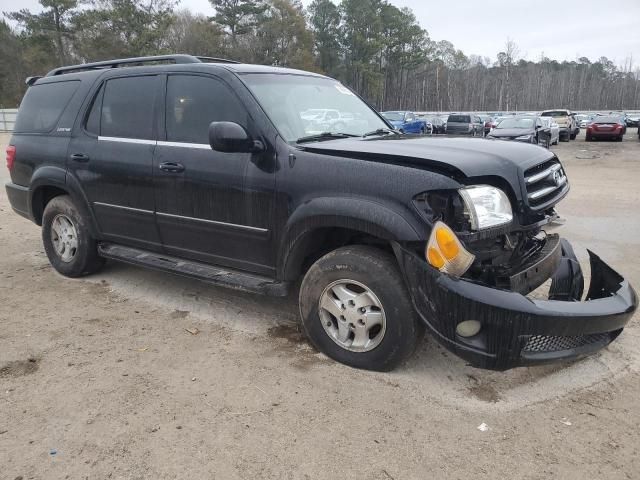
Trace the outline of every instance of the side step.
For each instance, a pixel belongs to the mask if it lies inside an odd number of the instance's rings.
[[[181,259],[161,254],[115,244],[104,243],[99,245],[98,252],[103,257],[132,264],[176,274],[204,281],[216,285],[244,291],[273,296],[286,296],[288,292],[288,284],[284,282],[279,282],[272,279],[238,271],[224,269],[207,264],[194,261]]]

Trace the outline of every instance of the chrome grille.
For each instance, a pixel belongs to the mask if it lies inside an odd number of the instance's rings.
[[[555,158],[536,166],[530,169],[525,172],[525,183],[528,202],[531,209],[538,210],[547,208],[564,196],[569,188],[568,180],[563,167],[559,161]]]

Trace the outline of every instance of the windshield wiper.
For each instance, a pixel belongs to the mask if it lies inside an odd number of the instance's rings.
[[[379,129],[369,132],[366,133],[361,136],[364,138],[370,136],[388,134],[392,133],[397,135],[399,132],[392,130],[383,128],[379,128]]]
[[[339,132],[323,132],[321,133],[307,136],[296,139],[296,143],[302,143],[314,141],[318,141],[332,139],[337,139],[355,137],[359,137],[359,135],[352,134]]]

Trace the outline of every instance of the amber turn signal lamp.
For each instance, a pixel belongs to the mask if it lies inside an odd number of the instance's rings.
[[[434,226],[427,244],[425,254],[428,263],[442,272],[458,277],[463,275],[473,263],[475,256],[466,250],[455,234],[445,223],[438,221]]]

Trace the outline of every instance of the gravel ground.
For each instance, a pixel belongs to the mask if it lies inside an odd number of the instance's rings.
[[[3,189],[0,199],[0,479],[195,479],[214,478],[353,479],[507,478],[619,479],[640,478],[640,405],[640,332],[637,315],[615,344],[594,357],[567,365],[515,369],[504,374],[473,369],[426,338],[416,355],[396,371],[386,374],[357,371],[335,363],[313,350],[298,333],[296,299],[273,299],[239,293],[168,275],[111,262],[99,275],[79,280],[65,279],[52,270],[43,252],[39,228],[12,212]],[[640,205],[640,146],[634,129],[630,129],[623,143],[574,141],[554,147],[566,167],[573,189],[559,209],[568,222],[557,230],[571,241],[582,260],[588,246],[639,287]],[[2,151],[9,137],[0,135]],[[3,167],[0,176],[6,182],[8,173]],[[476,428],[485,422],[487,431]]]

